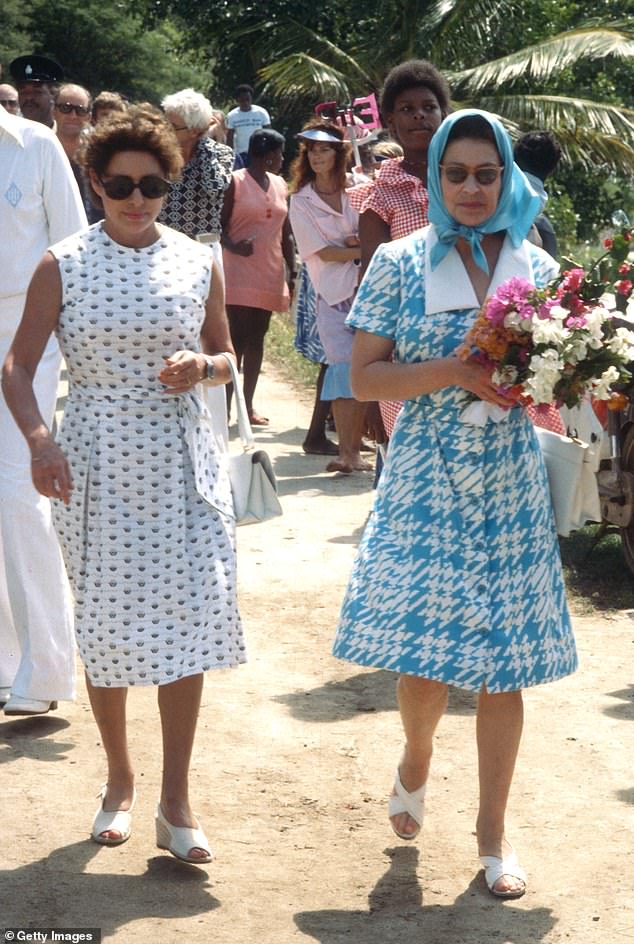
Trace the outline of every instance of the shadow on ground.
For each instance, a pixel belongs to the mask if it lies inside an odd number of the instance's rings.
[[[71,725],[66,719],[46,716],[20,718],[0,724],[0,765],[24,757],[38,761],[56,761],[67,760],[68,752],[75,747],[74,742],[57,740],[53,737]]]
[[[396,691],[396,674],[388,671],[376,670],[358,674],[342,680],[334,680],[310,690],[283,694],[274,697],[273,701],[287,706],[292,716],[298,720],[317,723],[345,721],[363,713],[390,711],[397,710]],[[447,714],[470,715],[476,713],[477,695],[462,690],[450,688]]]
[[[32,916],[39,926],[68,927],[70,912],[74,928],[101,928],[103,938],[134,921],[151,918],[185,918],[208,913],[220,906],[220,902],[209,893],[209,879],[205,870],[178,862],[170,856],[159,855],[148,860],[147,872],[139,875],[106,873],[91,874],[83,871],[95,855],[108,856],[114,851],[87,840],[56,849],[47,857],[13,870],[0,870],[0,884],[3,899],[2,920],[4,926],[24,926],[26,914]]]
[[[550,909],[541,907],[530,909],[493,899],[486,890],[482,872],[477,875],[461,895],[449,906],[426,904],[417,872],[419,849],[399,847],[384,850],[390,861],[388,869],[368,895],[368,909],[364,911],[327,910],[295,913],[295,922],[300,931],[321,944],[341,944],[344,940],[356,944],[386,944],[393,941],[402,944],[486,944],[495,940],[509,944],[539,944],[552,930],[556,921]]]

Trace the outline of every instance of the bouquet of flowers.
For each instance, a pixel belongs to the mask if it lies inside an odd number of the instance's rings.
[[[627,365],[634,361],[634,331],[614,318],[626,308],[633,289],[634,266],[627,261],[632,237],[630,226],[622,226],[618,233],[605,242],[605,252],[587,271],[574,264],[545,288],[540,289],[521,278],[513,278],[502,285],[484,304],[458,352],[459,358],[475,360],[493,369],[493,381],[500,392],[524,405],[546,406],[550,404],[576,406],[588,395],[607,401],[613,396],[615,385],[626,383],[632,377]],[[488,413],[494,419],[502,419],[503,411],[497,407]]]

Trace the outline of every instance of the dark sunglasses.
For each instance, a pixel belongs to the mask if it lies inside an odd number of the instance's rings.
[[[472,168],[453,166],[446,167],[441,164],[441,167],[447,180],[453,184],[460,184],[465,182],[472,172],[479,185],[484,186],[492,185],[498,179],[504,168],[504,164],[497,167]]]
[[[171,183],[157,175],[145,175],[137,183],[128,175],[117,175],[108,179],[98,178],[107,196],[111,199],[122,200],[131,196],[135,189],[139,189],[143,197],[150,199],[157,199],[166,195],[171,189]]]
[[[91,110],[89,106],[76,105],[69,103],[56,103],[56,108],[63,114],[67,115],[73,112],[78,116],[85,116],[89,114]]]

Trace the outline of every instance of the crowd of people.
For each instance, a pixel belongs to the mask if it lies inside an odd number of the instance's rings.
[[[327,471],[347,475],[370,470],[364,435],[390,445],[349,583],[333,648],[336,657],[396,672],[405,743],[387,809],[393,830],[407,841],[420,832],[434,736],[451,685],[478,692],[479,810],[476,839],[489,890],[498,897],[518,897],[527,880],[505,833],[505,812],[522,730],[522,688],[562,678],[577,668],[543,461],[530,417],[496,388],[488,368],[455,355],[483,300],[509,275],[543,286],[558,272],[544,184],[559,160],[557,142],[549,133],[528,134],[515,146],[497,117],[476,109],[452,111],[449,85],[432,64],[415,60],[397,65],[386,78],[380,98],[383,131],[313,115],[303,124],[287,184],[281,175],[286,142],[247,85],[237,86],[235,107],[226,116],[190,88],[165,96],[159,109],[65,81],[61,67],[42,56],[21,56],[9,66],[14,83],[0,85],[0,220],[13,239],[1,243],[0,328],[3,379],[0,507],[3,566],[0,570],[0,701],[7,716],[44,714],[75,695],[73,625],[108,773],[90,833],[96,842],[115,846],[129,839],[135,795],[134,766],[126,730],[126,697],[129,686],[157,685],[163,744],[163,777],[156,817],[156,843],[187,863],[208,864],[213,852],[189,801],[188,778],[204,673],[244,663],[246,651],[236,598],[235,520],[225,463],[232,357],[241,370],[249,420],[257,428],[270,423],[255,397],[271,315],[295,306],[298,350],[322,366],[304,451],[328,456]],[[510,409],[508,421],[475,426],[461,421],[462,409],[472,396]],[[53,434],[53,413],[62,355],[69,373],[69,392],[60,429]],[[331,413],[338,442],[326,434]]]

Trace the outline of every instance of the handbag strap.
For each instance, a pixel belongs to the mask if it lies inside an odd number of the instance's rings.
[[[233,393],[237,408],[238,429],[240,438],[245,452],[254,448],[255,442],[249,419],[243,392],[235,360],[230,354],[223,352],[221,356],[225,358],[229,366],[231,374],[233,387]]]

